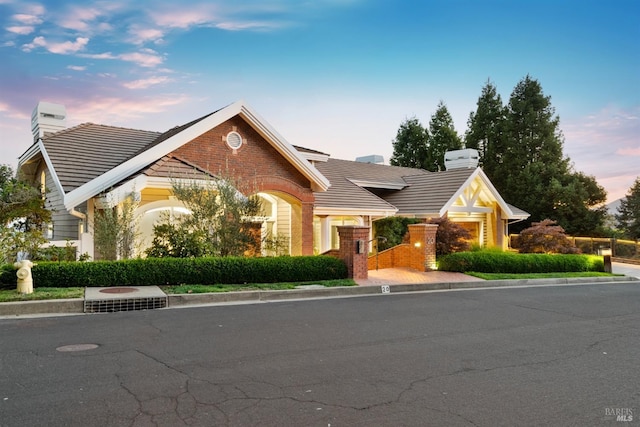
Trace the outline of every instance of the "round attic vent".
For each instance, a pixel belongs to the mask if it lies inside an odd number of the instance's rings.
[[[233,149],[239,149],[242,144],[242,138],[240,134],[238,132],[232,131],[227,134],[226,141],[228,146]]]

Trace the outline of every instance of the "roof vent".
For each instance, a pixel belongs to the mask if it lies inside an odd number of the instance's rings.
[[[379,155],[369,155],[367,156],[357,157],[355,161],[358,162],[363,163],[384,164],[384,160],[383,156]]]
[[[464,149],[451,151],[446,152],[444,161],[446,170],[475,168],[478,167],[479,159],[479,154],[477,150],[473,149]]]
[[[39,139],[50,134],[66,129],[65,117],[66,119],[66,108],[62,105],[45,102],[39,102],[32,112],[32,121],[31,125],[34,141],[35,142]]]

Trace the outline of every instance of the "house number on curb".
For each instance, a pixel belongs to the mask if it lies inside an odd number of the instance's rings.
[[[390,286],[388,285],[382,285],[381,288],[381,292],[384,294],[390,293]]]

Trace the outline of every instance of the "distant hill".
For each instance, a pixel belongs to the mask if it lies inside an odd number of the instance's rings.
[[[607,209],[609,215],[614,215],[618,214],[618,209],[621,203],[621,201],[625,199],[626,198],[620,198],[606,205]]]

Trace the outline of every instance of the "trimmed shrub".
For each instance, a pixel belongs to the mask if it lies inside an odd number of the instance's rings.
[[[295,282],[301,281],[342,279],[347,277],[347,267],[342,260],[328,256],[304,256],[294,257],[285,256],[256,258],[248,257],[188,258],[154,258],[113,261],[77,262],[39,262],[32,270],[35,287],[91,287],[202,284],[235,284],[258,283]]]
[[[604,263],[602,257],[589,255],[553,254],[518,254],[505,252],[487,251],[477,251],[475,252],[461,252],[448,255],[438,260],[438,270],[460,272],[507,273],[521,274],[532,273],[561,272],[604,271]]]
[[[0,267],[0,289],[8,289],[17,287],[17,281],[16,270],[12,264],[2,264]]]

